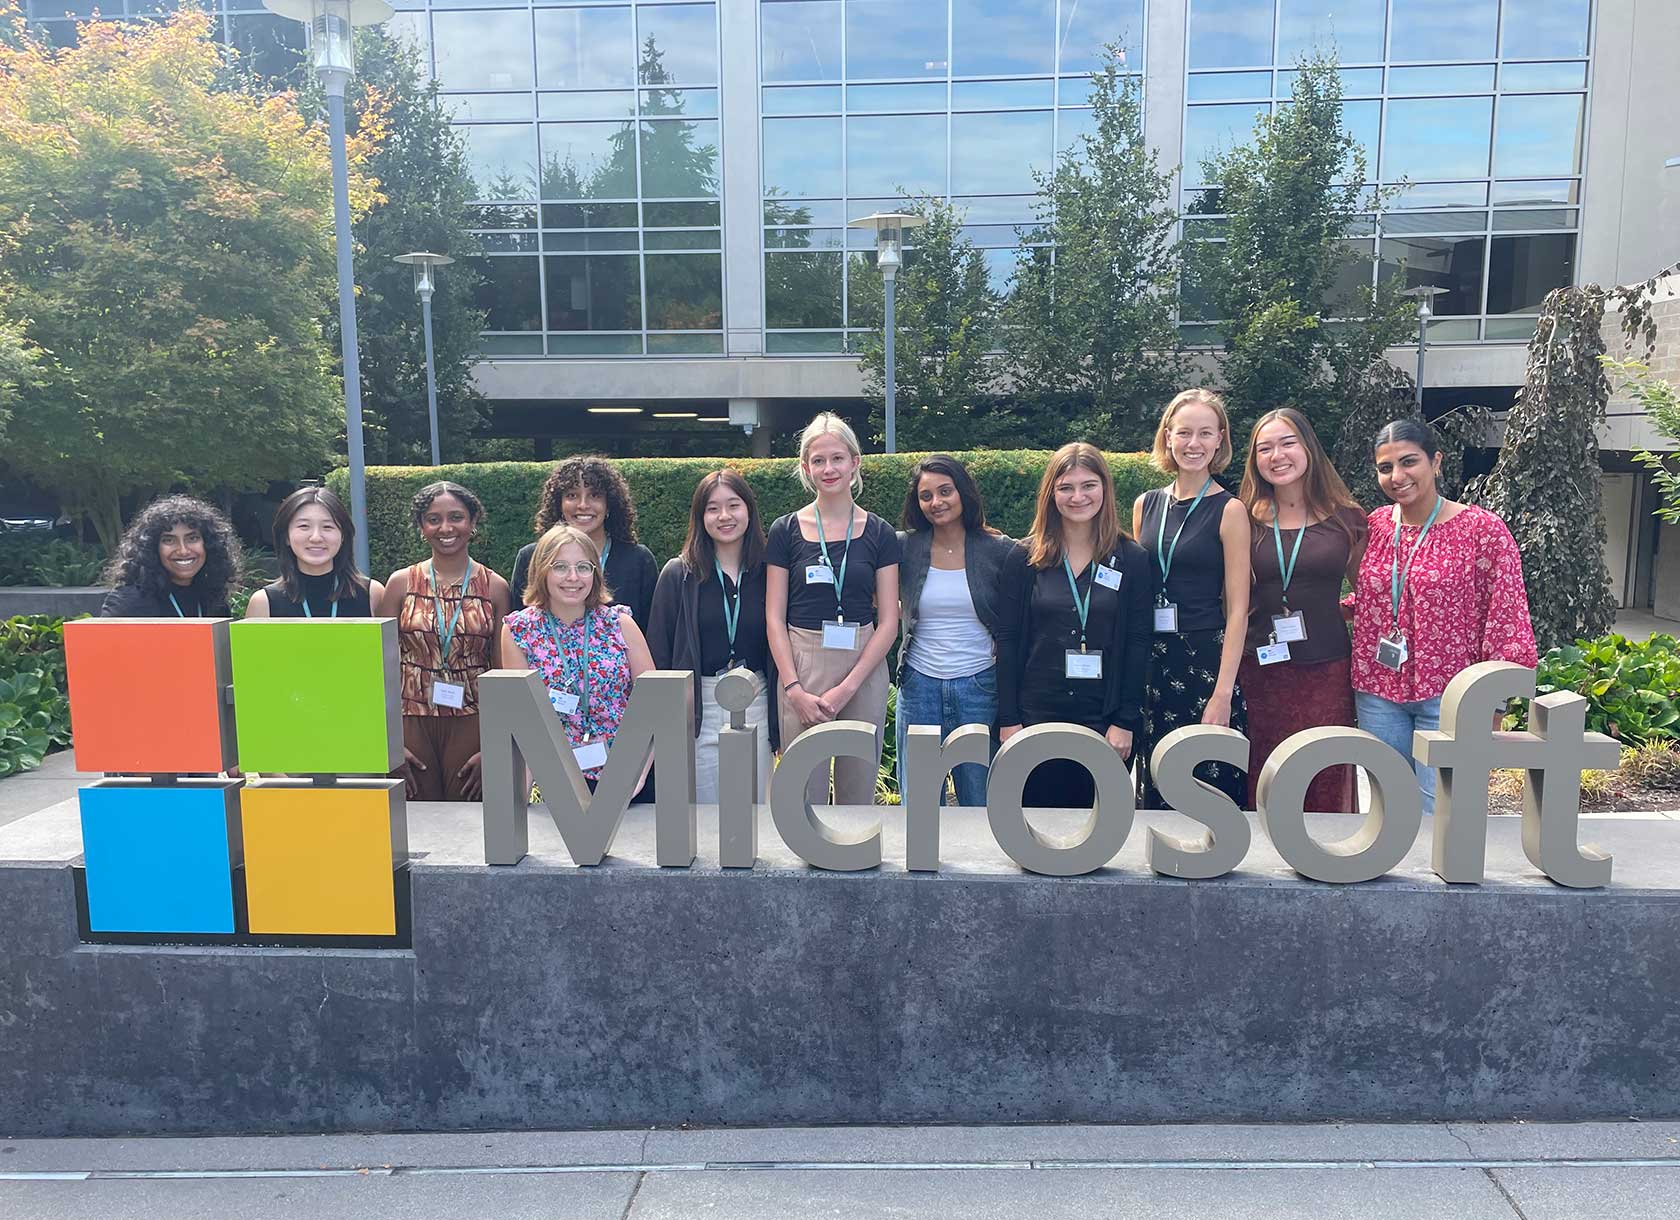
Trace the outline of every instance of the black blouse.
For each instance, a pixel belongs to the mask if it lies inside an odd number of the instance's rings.
[[[1156,584],[1160,583],[1160,549],[1161,513],[1166,512],[1164,545],[1172,552],[1172,564],[1165,588],[1165,600],[1178,606],[1178,624],[1180,632],[1217,630],[1224,627],[1224,552],[1219,530],[1226,503],[1233,497],[1216,483],[1196,506],[1174,548],[1173,539],[1195,500],[1174,500],[1170,487],[1145,493],[1139,540],[1153,565]]]
[[[333,618],[333,596],[337,586],[336,577],[331,573],[315,576],[300,572],[298,576],[302,597],[295,601],[288,597],[281,582],[274,582],[264,587],[270,616],[276,618]],[[360,583],[339,600],[336,618],[371,618],[371,586]]]
[[[138,586],[128,585],[116,587],[106,596],[98,617],[131,618],[223,618],[231,616],[226,597],[210,595],[196,582],[186,587],[170,584],[162,593],[155,596],[144,592]]]
[[[1090,595],[1085,633],[1087,649],[1102,652],[1102,680],[1071,679],[1066,676],[1066,651],[1080,647],[1079,617],[1063,564],[1040,570],[1029,567],[1026,544],[1018,545],[1004,565],[1002,611],[998,636],[999,725],[1076,722],[1102,734],[1112,725],[1134,732],[1140,730],[1152,638],[1152,609],[1157,585],[1148,554],[1130,539],[1122,538],[1112,553],[1099,559],[1121,575],[1119,590],[1094,583],[1094,564],[1076,576],[1081,598]]]
[[[764,674],[769,666],[765,602],[766,592],[764,566],[760,564],[746,572],[741,593],[734,652],[735,663]],[[726,668],[731,657],[724,607],[725,589],[733,602],[736,583],[724,575],[725,587],[721,590],[715,569],[699,586],[697,617],[700,641],[700,669],[704,675],[716,675]]]
[[[851,539],[840,603],[836,602],[836,584],[806,584],[806,567],[823,563],[820,543],[804,539],[796,513],[777,518],[769,531],[766,563],[788,570],[787,623],[793,627],[818,631],[842,609],[846,622],[873,625],[878,621],[874,602],[877,570],[900,564],[901,544],[895,531],[877,515],[868,512],[864,528]],[[828,553],[837,577],[849,547],[843,535],[828,541]]]

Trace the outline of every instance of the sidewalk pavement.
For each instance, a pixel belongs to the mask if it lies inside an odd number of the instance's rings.
[[[1139,1218],[1154,1220],[1424,1220],[1672,1220],[1680,1190],[1680,1122],[1548,1124],[1489,1124],[1246,1126],[863,1128],[542,1132],[223,1138],[16,1140],[0,1142],[0,1214],[9,1217],[168,1217],[174,1220],[306,1217],[310,1219],[492,1216],[500,1220],[671,1220],[706,1215],[739,1219],[806,1217]]]
[[[74,797],[79,787],[99,779],[103,775],[77,772],[74,765],[74,751],[67,749],[46,756],[39,768],[0,780],[0,827]]]

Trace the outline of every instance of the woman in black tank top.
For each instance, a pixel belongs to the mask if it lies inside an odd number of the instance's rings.
[[[305,487],[291,494],[281,504],[274,518],[273,535],[281,578],[253,594],[246,612],[246,618],[372,618],[383,592],[382,586],[356,570],[353,558],[354,526],[340,499],[325,487]]]

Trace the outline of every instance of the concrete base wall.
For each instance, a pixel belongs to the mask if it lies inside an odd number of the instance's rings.
[[[997,852],[978,813],[952,811],[940,874],[824,874],[797,865],[768,828],[758,869],[725,873],[715,866],[715,836],[703,819],[701,864],[691,870],[655,869],[648,812],[633,809],[615,855],[593,871],[568,866],[551,826],[533,821],[533,856],[516,868],[484,867],[472,808],[414,807],[413,949],[380,951],[80,945],[69,868],[76,855],[71,804],[0,827],[0,1109],[8,1135],[767,1124],[1542,1119],[1680,1116],[1680,869],[1680,822],[1592,822],[1586,835],[1617,854],[1618,884],[1597,893],[1559,890],[1522,862],[1513,818],[1495,822],[1487,885],[1447,887],[1426,872],[1427,831],[1402,869],[1377,883],[1339,888],[1303,881],[1284,868],[1261,835],[1239,874],[1186,884],[1143,871],[1140,825],[1112,869],[1078,880],[1024,876]],[[903,861],[902,828],[890,825],[885,857]],[[1327,816],[1318,831],[1335,838],[1351,821]]]
[[[85,614],[97,614],[110,590],[105,586],[71,587],[0,586],[0,619],[20,615],[50,615],[69,618]]]

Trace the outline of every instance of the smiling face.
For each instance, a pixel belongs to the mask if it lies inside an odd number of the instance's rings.
[[[1057,479],[1054,489],[1054,497],[1056,508],[1065,524],[1086,524],[1094,520],[1102,509],[1104,500],[1102,480],[1096,472],[1082,466],[1074,466]]]
[[[861,459],[853,454],[841,438],[830,433],[815,438],[807,448],[801,466],[820,494],[836,494],[849,489]]]
[[[1223,435],[1218,416],[1213,408],[1202,402],[1188,402],[1181,406],[1173,415],[1167,426],[1167,442],[1169,454],[1182,473],[1206,473],[1211,462],[1222,447]]]
[[[1441,455],[1428,455],[1416,444],[1409,442],[1391,442],[1379,446],[1375,452],[1375,463],[1379,485],[1384,493],[1404,510],[1415,505],[1430,505],[1436,497]]]
[[[583,547],[573,541],[558,547],[546,578],[546,590],[549,610],[558,615],[569,611],[568,617],[573,617],[585,609],[594,586],[596,574],[594,563]]]
[[[1261,476],[1275,488],[1297,482],[1305,476],[1310,466],[1308,451],[1295,427],[1285,419],[1279,418],[1264,425],[1257,434],[1254,447],[1256,468]]]
[[[185,522],[177,522],[160,536],[158,546],[159,559],[170,581],[175,585],[188,586],[204,566],[206,559],[206,549],[202,535],[197,527]]]
[[[422,539],[428,543],[435,557],[452,558],[466,551],[473,532],[472,516],[467,506],[456,496],[446,492],[436,496],[422,513],[419,528]]]
[[[720,482],[709,495],[704,509],[703,527],[715,545],[727,545],[739,542],[743,536],[750,519],[750,512],[744,500],[729,486]]]
[[[605,530],[607,519],[607,503],[604,497],[580,482],[562,493],[561,512],[563,522],[590,534]]]
[[[338,524],[325,506],[318,503],[306,504],[295,513],[289,522],[285,542],[290,549],[301,571],[310,575],[323,575],[332,570],[334,561],[342,548],[343,538]]]
[[[929,471],[918,478],[917,500],[922,512],[933,527],[959,525],[963,518],[963,501],[953,481],[948,475]]]

